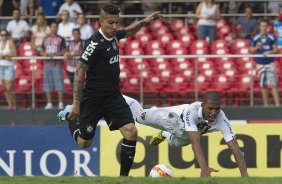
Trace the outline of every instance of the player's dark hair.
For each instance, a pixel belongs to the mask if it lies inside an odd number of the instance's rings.
[[[203,94],[203,102],[205,103],[209,100],[215,101],[219,102],[217,101],[221,101],[221,97],[219,93],[214,91],[209,91]]]
[[[120,9],[119,6],[111,4],[106,4],[108,5],[105,5],[102,9],[104,12],[110,15],[118,15],[120,13]]]

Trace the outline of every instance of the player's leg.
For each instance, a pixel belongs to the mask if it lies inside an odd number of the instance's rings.
[[[94,137],[95,133],[96,126],[98,122],[102,117],[103,109],[104,109],[101,103],[99,102],[103,101],[100,98],[90,97],[83,96],[82,100],[81,101],[79,118],[76,120],[68,120],[67,118],[72,109],[72,105],[67,105],[64,110],[60,111],[57,116],[58,121],[62,121],[67,120],[68,122],[69,128],[71,135],[80,147],[85,148],[86,148],[91,145],[93,137]]]
[[[138,116],[137,117],[137,122],[142,124],[145,125],[165,131],[167,131],[175,135],[179,136],[183,133],[184,129],[184,123],[181,119],[176,113],[170,112],[170,109],[168,108],[160,108],[152,107],[154,108],[146,109],[143,112],[143,113]]]
[[[144,109],[143,112],[138,115],[136,119],[138,123],[155,128],[162,130],[164,130],[163,126],[163,122],[166,120],[167,120],[169,112],[165,109],[154,107],[153,107],[149,109]]]
[[[190,144],[190,143],[187,136],[185,132],[183,132],[183,134],[179,136],[174,135],[169,132],[165,131],[161,131],[154,135],[153,135],[150,141],[150,145],[154,146],[159,144],[165,140],[167,140],[170,146],[177,147],[182,147],[187,145]]]
[[[111,131],[112,130],[120,130],[120,131],[123,136],[122,144],[121,149],[120,155],[121,163],[120,172],[120,176],[128,176],[130,170],[135,156],[137,138],[138,132],[136,127],[135,126],[131,111],[128,105],[125,100],[122,96],[121,94],[116,94],[110,99],[108,99],[107,111],[105,117],[106,120]]]
[[[141,115],[143,111],[144,110],[140,103],[136,100],[132,98],[125,95],[123,95],[124,98],[127,104],[128,104],[133,116],[134,121],[136,121],[138,115],[139,117],[140,113]]]

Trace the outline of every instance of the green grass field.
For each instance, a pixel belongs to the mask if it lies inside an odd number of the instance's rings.
[[[93,184],[169,184],[227,184],[282,184],[282,177],[259,177],[237,178],[160,178],[136,177],[131,177],[127,178],[123,177],[53,177],[55,178],[49,177],[0,177],[0,184],[59,184],[88,184],[92,183]]]

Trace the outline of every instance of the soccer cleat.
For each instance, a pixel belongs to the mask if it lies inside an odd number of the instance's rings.
[[[149,142],[151,146],[154,146],[159,144],[165,140],[165,137],[162,136],[162,131],[159,132],[153,135],[151,139],[150,138],[150,142]]]
[[[57,115],[57,119],[59,122],[64,121],[65,121],[68,114],[70,113],[72,109],[72,105],[67,105],[64,110],[60,111]]]

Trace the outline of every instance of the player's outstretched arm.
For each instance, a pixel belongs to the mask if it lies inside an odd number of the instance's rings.
[[[153,13],[149,15],[145,18],[139,21],[132,24],[125,28],[126,34],[125,38],[126,37],[129,37],[133,35],[138,32],[141,28],[149,23],[154,20],[161,18],[160,12],[157,12]]]
[[[197,160],[200,166],[201,170],[201,177],[210,177],[211,172],[216,172],[220,171],[209,167],[208,166],[204,156],[202,148],[200,144],[200,136],[199,132],[188,131],[188,137],[191,143],[192,147],[192,149]]]
[[[71,112],[68,117],[68,119],[73,120],[77,118],[79,114],[79,110],[81,95],[82,90],[85,78],[85,73],[88,69],[88,65],[80,61],[76,68],[75,75],[74,74],[73,92],[73,107]]]
[[[241,176],[248,176],[248,174],[245,160],[244,156],[239,147],[238,144],[237,140],[235,138],[230,141],[226,143],[234,156],[240,170]]]

